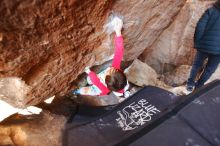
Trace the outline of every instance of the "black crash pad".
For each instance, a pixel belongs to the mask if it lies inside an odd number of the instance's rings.
[[[165,90],[155,87],[148,86],[142,89],[131,97],[120,104],[108,112],[101,116],[92,122],[85,123],[80,125],[76,125],[77,121],[73,117],[73,120],[67,124],[64,132],[63,139],[63,145],[66,146],[79,146],[77,145],[84,146],[110,146],[119,144],[123,141],[129,141],[130,137],[142,131],[155,121],[157,119],[165,114],[169,111],[169,107],[175,103],[179,99],[175,95]]]
[[[68,125],[72,127],[80,126],[81,125],[91,122],[95,120],[99,117],[105,114],[113,109],[116,105],[104,106],[96,106],[82,105],[78,105],[75,111],[69,119],[68,121]]]
[[[142,137],[138,140],[128,146],[212,146],[198,134],[193,130],[185,123],[176,117],[172,117],[156,128],[151,131],[151,132]]]
[[[220,85],[215,87],[198,98],[191,103],[182,110],[178,115],[179,116],[189,125],[203,137],[213,145],[220,146]]]
[[[166,115],[167,121],[155,128],[151,131],[146,131],[145,136],[141,137],[128,146],[144,146],[148,145],[153,146],[168,146],[173,145],[177,146],[186,145],[192,146],[190,145],[207,146],[207,145],[214,146],[220,146],[220,97],[220,81],[216,81],[205,86],[195,93],[188,96],[183,97],[181,102],[178,102],[174,108]]]
[[[187,96],[177,97],[171,93],[156,87],[145,87],[134,95],[117,106],[109,110],[102,112],[96,116],[87,116],[94,118],[91,120],[77,125],[77,118],[69,122],[66,126],[63,137],[63,146],[105,146],[122,145],[120,146],[133,145],[144,146],[148,145],[152,146],[185,145],[198,145],[205,146],[214,145],[218,146],[220,137],[219,134],[219,116],[220,110],[219,105],[220,85],[220,81],[216,81],[205,86],[196,92]],[[86,119],[85,114],[83,119]]]

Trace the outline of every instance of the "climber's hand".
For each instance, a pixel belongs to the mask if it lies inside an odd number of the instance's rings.
[[[88,74],[91,72],[90,67],[86,67],[84,71]]]
[[[112,21],[112,23],[114,27],[114,31],[115,31],[117,36],[120,36],[121,34],[121,32],[123,24],[122,18],[121,20],[119,17],[115,17]]]

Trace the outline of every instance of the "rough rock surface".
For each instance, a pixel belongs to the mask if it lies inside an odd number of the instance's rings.
[[[24,118],[12,119],[12,122],[8,121],[7,124],[4,124],[0,125],[0,145],[7,145],[26,146],[41,146],[39,145],[50,146],[48,145],[58,146],[62,145],[62,130],[65,124],[66,120],[66,118],[62,116],[53,114],[45,113],[42,114],[42,115],[34,119],[26,119]]]
[[[125,19],[125,29],[124,33],[125,37],[125,46],[126,50],[125,59],[127,60],[131,60],[135,59],[147,48],[149,48],[165,29],[172,23],[176,16],[179,12],[184,4],[185,4],[186,0],[151,0],[145,1],[141,0],[127,1],[125,4],[124,0],[117,0],[113,8],[114,12],[119,12]]]
[[[181,65],[191,65],[194,54],[192,39],[196,22],[204,11],[212,1],[192,0],[132,0],[128,1],[120,0],[52,0],[48,1],[44,0],[0,0],[0,78],[11,77],[19,77],[30,87],[30,91],[25,99],[21,99],[22,103],[16,104],[19,106],[34,105],[53,95],[65,95],[73,86],[73,82],[83,71],[86,66],[98,65],[110,60],[113,53],[113,35],[110,35],[103,31],[103,27],[107,20],[110,10],[124,16],[125,27],[123,32],[125,45],[125,61],[131,61],[139,57],[143,62],[137,64],[147,66],[144,62],[151,66],[152,68],[148,66],[145,72],[150,75],[147,81],[146,75],[141,77],[135,76],[139,79],[146,79],[146,82],[138,85],[155,85],[167,89],[171,88],[157,79],[157,73],[169,72]],[[60,106],[51,106],[50,113],[44,112],[39,118],[23,120],[12,118],[12,123],[9,122],[0,124],[0,145],[12,145],[27,146],[42,145],[46,146],[53,145],[61,145],[60,136],[68,114],[64,116],[60,113],[61,109]],[[167,74],[167,78],[175,79],[175,77],[185,71],[184,76],[188,69],[174,72],[174,76]],[[210,80],[212,80],[220,77],[219,68]],[[16,105],[13,101],[14,94],[12,98],[5,100]],[[138,73],[144,71],[136,66]],[[95,101],[95,104],[104,104],[99,101]],[[58,105],[64,105],[63,101]],[[138,63],[137,59],[134,63]]]
[[[53,102],[52,104],[41,103],[41,104],[37,106],[44,109],[44,111],[39,115],[21,116],[23,115],[15,115],[8,118],[0,124],[0,146],[4,145],[29,146],[52,146],[50,145],[57,146],[61,146],[62,144],[62,131],[64,127],[67,120],[76,108],[75,104],[70,100],[65,98],[66,99],[60,98],[56,98]]]
[[[169,26],[166,30],[163,31],[163,32],[151,46],[145,50],[145,51],[141,56],[141,60],[147,63],[154,68],[157,72],[162,73],[164,69],[164,64],[168,64],[177,66],[182,65],[190,65],[192,62],[193,57],[194,59],[194,54],[195,50],[193,48],[193,39],[195,27],[198,20],[206,9],[210,5],[211,1],[188,0],[183,7],[175,19]]]
[[[191,68],[191,66],[187,65],[182,65],[178,67],[174,70],[170,72],[166,73],[162,76],[164,76],[164,81],[167,85],[174,86],[179,86],[184,84],[187,80],[188,79]]]
[[[140,60],[136,59],[129,67],[125,69],[125,73],[129,82],[137,86],[141,87],[150,85],[152,86],[156,86],[167,90],[171,88],[172,87],[164,83],[164,81],[160,79],[158,75],[155,70],[145,63],[141,62]]]
[[[154,42],[164,29],[168,27],[184,4],[186,0],[169,0],[165,1],[161,0],[139,1],[139,0],[125,2],[122,0],[113,1],[105,0],[79,0],[81,1],[71,0],[66,1],[58,0],[46,1],[42,0],[38,1],[33,0],[15,1],[2,0],[0,3],[0,13],[5,15],[0,15],[0,32],[2,35],[2,40],[0,43],[0,77],[16,76],[22,78],[32,89],[29,95],[33,97],[28,103],[33,104],[38,103],[44,99],[55,94],[61,95],[66,93],[71,86],[71,82],[84,70],[85,66],[91,66],[94,64],[99,64],[111,59],[113,51],[112,41],[109,35],[103,32],[103,26],[107,19],[108,13],[111,10],[119,13],[125,17],[125,27],[124,31],[126,52],[125,53],[125,60],[131,60],[136,58],[148,47]],[[159,12],[163,9],[163,13]]]
[[[24,0],[20,1],[8,0],[2,0],[0,3],[0,32],[3,40],[0,43],[0,77],[16,76],[22,78],[32,89],[30,93],[31,98],[30,104],[36,104],[46,98],[56,94],[62,94],[66,93],[72,82],[84,69],[85,65],[92,65],[94,62],[94,51],[101,43],[105,36],[101,31],[109,11],[112,5],[112,1],[106,0],[67,0],[69,1],[57,0],[46,1],[44,0]]]
[[[110,9],[124,16],[125,28],[123,33],[125,40],[125,60],[132,60],[138,57],[144,51],[140,59],[153,67],[159,73],[165,64],[172,65],[191,64],[193,56],[192,43],[192,39],[195,25],[197,20],[210,2],[195,0],[196,1],[177,0],[160,0],[140,1],[138,0],[125,2],[122,0],[113,1],[101,0],[87,0],[78,1],[74,0],[62,1],[42,1],[29,0],[20,1],[2,0],[0,3],[0,13],[5,15],[0,15],[0,77],[5,77],[14,76],[22,78],[31,88],[29,95],[30,100],[26,103],[32,104],[36,104],[48,97],[55,95],[63,95],[69,91],[73,82],[79,74],[83,72],[85,66],[91,66],[95,64],[100,64],[112,58],[113,48],[112,36],[103,32],[103,26],[107,20]]]
[[[125,73],[127,77],[128,81],[138,86],[143,86],[152,85],[152,86],[156,85],[157,79],[157,74],[154,69],[151,68],[151,67],[137,59],[132,63],[132,65],[130,67],[125,70]]]
[[[30,99],[28,95],[30,89],[20,78],[14,77],[6,77],[4,78],[0,78],[0,100],[2,100],[17,108],[24,108],[26,107],[27,103]]]

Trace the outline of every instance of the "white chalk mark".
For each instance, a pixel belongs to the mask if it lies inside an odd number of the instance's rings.
[[[214,101],[212,102],[219,103],[220,103],[220,97],[216,97],[212,99]]]
[[[195,99],[193,102],[194,104],[203,105],[205,104],[205,102],[199,99]]]

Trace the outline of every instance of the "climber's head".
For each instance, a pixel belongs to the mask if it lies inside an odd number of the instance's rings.
[[[127,84],[127,80],[125,75],[121,70],[113,68],[114,67],[111,67],[108,75],[106,76],[105,81],[109,90],[114,91],[118,91],[124,89],[124,88]]]
[[[214,6],[220,10],[220,0],[217,0],[214,4]]]

